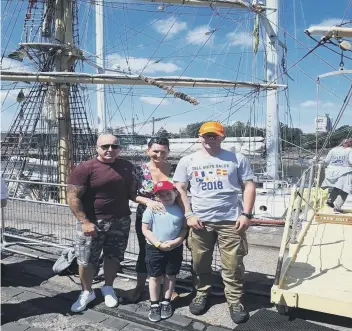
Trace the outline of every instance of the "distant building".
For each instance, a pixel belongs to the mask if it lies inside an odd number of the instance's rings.
[[[326,133],[331,131],[332,129],[332,122],[328,114],[323,115],[325,116],[319,116],[315,119],[316,125],[316,132],[321,133]]]

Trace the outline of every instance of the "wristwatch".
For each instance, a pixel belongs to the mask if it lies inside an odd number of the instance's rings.
[[[248,218],[249,220],[252,219],[253,215],[251,214],[242,212],[241,215],[242,215]]]
[[[187,212],[184,214],[185,218],[187,218],[195,215],[195,214],[192,210],[191,212]]]
[[[161,243],[162,242],[158,241],[153,245],[157,248],[160,247]]]

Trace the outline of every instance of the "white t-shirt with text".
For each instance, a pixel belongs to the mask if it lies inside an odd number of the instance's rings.
[[[352,172],[352,148],[346,148],[339,146],[331,149],[326,157],[325,162],[328,166],[326,170],[325,176],[330,180],[335,180],[345,174]]]
[[[191,187],[190,190],[192,197],[192,210],[199,216],[201,221],[209,221],[213,222],[224,221],[236,221],[243,210],[242,202],[239,196],[242,190],[242,183],[248,180],[252,180],[254,176],[248,160],[245,156],[239,153],[234,153],[226,150],[222,150],[218,155],[212,156],[203,151],[199,151],[181,158],[178,164],[173,177],[174,182],[190,182]]]

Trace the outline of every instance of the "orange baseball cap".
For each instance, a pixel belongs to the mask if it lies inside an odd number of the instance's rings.
[[[225,130],[222,124],[218,122],[213,121],[211,122],[206,122],[201,126],[199,130],[199,134],[202,135],[208,133],[215,133],[219,135],[220,136],[225,136]]]

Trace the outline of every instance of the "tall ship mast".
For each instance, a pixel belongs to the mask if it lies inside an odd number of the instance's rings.
[[[2,143],[1,150],[3,161],[2,173],[5,178],[18,181],[10,183],[12,194],[15,198],[25,186],[20,181],[31,180],[56,184],[66,184],[69,174],[75,165],[92,157],[94,153],[95,136],[90,128],[79,85],[72,83],[40,82],[33,82],[27,94],[21,104],[19,110]],[[10,58],[21,61],[25,57],[31,60],[36,70],[36,75],[43,72],[64,73],[74,73],[79,60],[82,60],[82,52],[79,48],[80,43],[78,31],[78,6],[77,1],[63,0],[49,0],[47,1],[28,1],[28,5],[23,28],[22,39],[17,50],[9,55]],[[53,200],[66,203],[66,188],[60,185],[58,190],[46,185],[39,193],[38,200]]]
[[[265,112],[259,143],[260,159],[258,163],[266,178],[274,182],[272,188],[276,188],[282,172],[282,160],[280,156],[281,141],[279,116],[283,103],[279,101],[279,92],[286,90],[288,81],[287,66],[287,49],[283,32],[279,25],[279,14],[283,4],[276,0],[268,0],[264,3],[257,1],[230,0],[226,1],[185,0],[171,0],[168,5],[143,2],[125,4],[137,13],[151,11],[155,17],[147,27],[161,20],[165,26],[160,31],[165,35],[150,47],[152,52],[144,58],[137,58],[132,52],[128,54],[128,44],[135,35],[147,36],[142,28],[137,25],[128,28],[126,23],[119,22],[126,32],[124,37],[116,36],[116,44],[120,46],[118,59],[112,67],[109,56],[105,56],[103,25],[101,19],[127,9],[119,2],[64,0],[30,0],[18,2],[27,6],[25,12],[19,11],[18,17],[25,17],[18,48],[11,52],[14,40],[4,53],[9,59],[31,63],[31,67],[23,66],[23,70],[15,71],[10,68],[1,67],[1,81],[18,82],[24,88],[18,94],[17,99],[20,105],[1,146],[3,178],[10,180],[10,190],[13,197],[23,196],[23,191],[36,186],[25,181],[52,183],[37,190],[36,199],[66,203],[66,191],[64,187],[71,171],[75,165],[94,156],[96,135],[110,125],[113,115],[106,113],[105,103],[115,101],[113,113],[122,115],[118,125],[129,133],[131,126],[126,124],[127,113],[132,119],[132,133],[136,135],[140,132],[135,130],[135,118],[144,125],[148,123],[154,123],[159,120],[171,121],[172,113],[167,110],[156,114],[163,102],[175,97],[185,104],[194,106],[194,117],[198,122],[210,119],[202,115],[203,111],[213,106],[203,102],[221,93],[230,101],[224,110],[213,111],[212,117],[228,125],[241,107],[248,110],[250,121],[258,120],[258,109]],[[252,46],[252,67],[263,65],[261,80],[253,69],[250,75],[241,73],[242,68],[228,70],[222,63],[207,61],[207,71],[202,78],[187,75],[201,50],[212,40],[213,35],[222,33],[221,24],[233,30],[229,44],[243,43],[243,35],[236,30],[245,23],[250,31]],[[211,28],[210,24],[193,35],[182,37],[189,42],[188,46],[197,45],[198,49],[189,53],[184,45],[175,47],[162,56],[157,51],[161,45],[169,43],[168,38],[175,33],[173,28],[186,29],[177,19],[184,14],[192,18],[199,7],[209,11],[210,20],[221,20]],[[155,106],[153,111],[140,120],[143,107],[136,113],[133,98],[142,88]],[[97,122],[94,126],[88,115],[86,93],[89,87],[96,97]],[[176,76],[153,76],[149,66],[178,70]],[[176,62],[162,63],[170,56],[186,53],[183,66]],[[79,16],[81,8],[94,13],[97,29],[94,33],[89,15]],[[84,34],[90,45],[96,41],[96,51],[84,49],[87,45],[81,46]],[[256,151],[257,138],[250,133],[246,143]],[[131,151],[135,159],[143,157],[145,143],[141,143],[139,152]],[[213,74],[210,69],[218,64],[224,74]],[[239,54],[239,64],[243,65],[244,49]],[[119,95],[122,101],[118,104],[115,100],[115,95]],[[182,157],[189,149],[188,147],[177,155]],[[122,103],[131,97],[130,106]],[[83,26],[85,32],[80,34],[79,26]],[[241,16],[237,21],[230,14]],[[290,104],[286,93],[285,103]],[[126,116],[121,112],[122,104]],[[105,85],[105,92],[100,88]],[[180,113],[184,112],[181,104]]]

